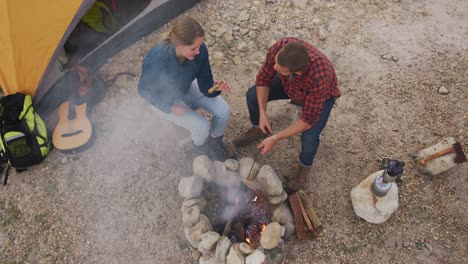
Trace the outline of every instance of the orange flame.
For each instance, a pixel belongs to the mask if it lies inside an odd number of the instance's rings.
[[[258,198],[256,195],[255,198],[252,199],[253,202],[256,202]]]
[[[261,230],[260,234],[262,234],[266,227],[266,225],[265,224],[261,224]]]
[[[251,242],[252,241],[248,238],[246,238],[246,241],[249,245]]]

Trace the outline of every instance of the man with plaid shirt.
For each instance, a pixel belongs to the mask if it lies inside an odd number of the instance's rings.
[[[297,135],[301,133],[301,149],[297,169],[293,175],[288,175],[286,186],[288,190],[292,192],[304,188],[315,156],[319,145],[319,136],[326,124],[332,108],[340,94],[334,68],[328,58],[313,46],[297,38],[284,38],[277,41],[268,51],[265,62],[257,74],[255,85],[247,91],[246,96],[252,128],[244,134],[234,139],[233,144],[238,147],[245,146],[261,138],[265,139],[257,146],[262,154],[270,152],[278,141]],[[268,101],[290,98],[293,103],[302,106],[301,118],[286,128],[273,135],[271,125],[266,112]]]

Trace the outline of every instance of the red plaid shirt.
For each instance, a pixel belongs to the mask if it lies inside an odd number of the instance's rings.
[[[313,46],[297,38],[284,38],[277,41],[268,51],[265,62],[258,72],[255,82],[256,86],[271,86],[274,77],[277,73],[274,69],[276,55],[281,49],[285,45],[289,42],[296,41],[300,42],[307,48],[310,59],[308,64],[303,74],[299,75],[283,76],[279,74],[285,91],[289,98],[302,106],[301,120],[308,124],[313,125],[319,120],[319,116],[325,101],[333,97],[337,98],[341,95],[339,90],[334,68],[328,58]]]

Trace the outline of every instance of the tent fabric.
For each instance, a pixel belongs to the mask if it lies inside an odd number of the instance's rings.
[[[40,84],[49,66],[54,60],[57,54],[57,50],[63,43],[89,7],[93,4],[94,0],[0,0],[0,85],[5,95],[19,92],[33,96]]]

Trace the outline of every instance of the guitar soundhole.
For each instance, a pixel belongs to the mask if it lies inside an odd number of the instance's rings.
[[[81,133],[83,130],[77,130],[79,131],[74,131],[76,132],[62,134],[62,137],[70,137]]]

